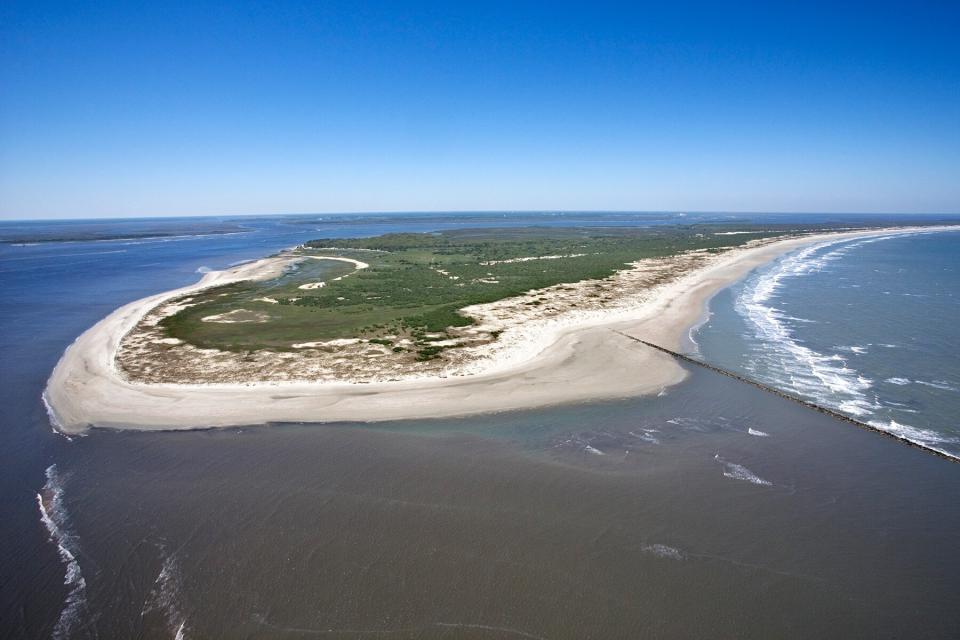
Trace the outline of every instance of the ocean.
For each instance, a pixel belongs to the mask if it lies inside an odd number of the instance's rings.
[[[783,257],[717,296],[711,307],[713,316],[694,336],[706,360],[846,414],[861,421],[955,457],[960,457],[960,319],[960,231],[899,235],[826,242]]]
[[[81,332],[125,302],[193,282],[199,274],[315,238],[500,225],[631,226],[693,222],[863,223],[864,216],[545,214],[402,214],[379,216],[302,216],[0,224],[0,384],[3,516],[0,520],[0,636],[14,638],[489,638],[890,637],[953,638],[960,627],[960,557],[954,540],[960,527],[960,466],[701,368],[659,396],[451,419],[375,424],[280,424],[263,427],[164,433],[98,431],[70,440],[53,432],[40,396],[62,350]],[[694,334],[701,357],[854,415],[956,453],[956,416],[957,232],[837,244],[786,257],[715,296],[709,320]]]

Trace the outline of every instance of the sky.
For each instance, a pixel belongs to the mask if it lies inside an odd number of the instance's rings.
[[[960,213],[960,2],[804,2],[434,2],[74,2],[5,0],[0,6],[0,217],[10,219],[381,211],[574,210],[863,212]]]

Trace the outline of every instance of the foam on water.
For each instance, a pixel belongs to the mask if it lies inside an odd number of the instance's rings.
[[[911,384],[915,384],[932,388],[945,391],[956,391],[958,390],[947,381],[941,380],[926,381],[922,380],[912,380],[908,378],[900,377],[892,377],[886,379],[885,382],[899,386],[903,386]]]
[[[724,470],[723,475],[728,478],[745,481],[755,484],[765,486],[772,486],[773,483],[758,476],[742,465],[726,461],[717,454],[713,457],[724,466]]]
[[[684,560],[684,555],[679,549],[663,544],[652,544],[648,545],[644,544],[641,548],[643,552],[652,554],[662,558],[677,560]]]
[[[59,617],[52,634],[55,639],[72,637],[77,629],[81,626],[86,615],[86,582],[77,558],[79,551],[79,542],[71,530],[67,512],[63,503],[64,488],[62,479],[57,471],[57,467],[54,463],[46,469],[46,483],[36,497],[42,521],[48,533],[50,541],[57,545],[58,551],[65,568],[64,584],[69,590]]]
[[[687,431],[691,431],[703,433],[708,433],[722,431],[736,431],[741,430],[733,424],[730,419],[723,416],[715,416],[710,418],[688,417],[679,417],[667,419],[665,423],[673,425]]]
[[[930,381],[922,381],[918,380],[914,383],[921,385],[930,387],[942,390],[951,391],[956,391],[956,388],[952,386],[949,382],[945,381],[938,380]]]
[[[803,338],[802,318],[797,318],[778,307],[778,300],[786,284],[791,280],[818,273],[861,246],[921,233],[906,234],[890,234],[855,240],[845,239],[828,241],[785,256],[770,269],[748,279],[734,302],[735,311],[748,323],[749,356],[743,366],[749,375],[762,381],[864,421],[877,428],[923,446],[955,444],[955,438],[945,437],[930,429],[920,429],[899,423],[886,414],[896,405],[885,400],[881,394],[885,385],[899,386],[918,385],[946,392],[957,392],[956,382],[942,379],[925,380],[899,375],[884,377],[880,386],[869,376],[855,369],[850,362],[868,354],[871,347],[894,349],[900,345],[884,342],[840,345],[828,349],[810,346]],[[904,405],[894,411],[916,414],[919,408]]]
[[[168,552],[163,544],[159,546],[163,559],[163,563],[152,588],[145,602],[141,615],[145,615],[152,612],[157,612],[162,615],[175,640],[185,640],[188,629],[185,616],[182,612],[182,596],[181,592],[182,574],[176,555]]]
[[[960,439],[943,435],[934,431],[899,423],[894,420],[887,421],[868,421],[869,425],[888,432],[911,441],[935,448],[933,445],[942,444],[953,444],[960,443]]]
[[[657,429],[641,429],[639,433],[630,430],[628,433],[643,442],[646,442],[652,444],[660,444],[660,440],[652,434],[659,432]]]
[[[753,279],[743,290],[736,302],[736,310],[748,320],[763,348],[755,360],[746,364],[750,373],[801,395],[808,396],[827,406],[857,416],[868,415],[879,406],[866,392],[873,386],[873,381],[848,366],[846,358],[839,353],[820,353],[803,344],[794,335],[789,323],[799,319],[787,315],[773,304],[778,294],[789,279],[819,272],[854,248],[898,236],[892,235],[858,240],[834,240],[809,247],[782,259],[775,268]],[[837,348],[848,353],[861,354],[866,353],[866,347],[855,345]]]
[[[849,351],[855,354],[861,355],[867,353],[867,346],[857,346],[855,345],[853,346],[840,347],[841,350]]]
[[[69,442],[73,442],[73,437],[69,435],[62,430],[62,426],[55,412],[50,404],[45,392],[41,396],[42,401],[50,423],[51,428],[54,433],[63,437]],[[76,434],[80,437],[82,437],[87,434]]]

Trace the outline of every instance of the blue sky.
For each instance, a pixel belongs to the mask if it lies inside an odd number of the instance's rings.
[[[459,2],[67,3],[6,1],[0,9],[0,217],[18,218],[357,211],[550,209],[762,211],[960,212],[960,3],[665,3]]]

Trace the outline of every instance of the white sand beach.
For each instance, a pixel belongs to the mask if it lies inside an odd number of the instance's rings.
[[[617,330],[672,349],[681,348],[691,327],[703,316],[709,297],[759,266],[797,248],[847,237],[872,236],[933,230],[925,227],[829,233],[795,237],[726,252],[707,265],[656,289],[646,301],[637,305],[536,327],[538,336],[514,336],[468,375],[364,383],[340,382],[258,382],[223,384],[149,384],[127,381],[114,364],[120,341],[146,313],[163,302],[203,288],[242,280],[275,277],[295,256],[284,254],[205,275],[200,283],[145,298],[121,307],[85,332],[67,349],[50,378],[44,396],[57,429],[65,433],[80,433],[91,427],[126,429],[185,429],[262,424],[272,422],[374,421],[459,416],[656,393],[684,379],[686,371],[670,357],[622,336]]]

